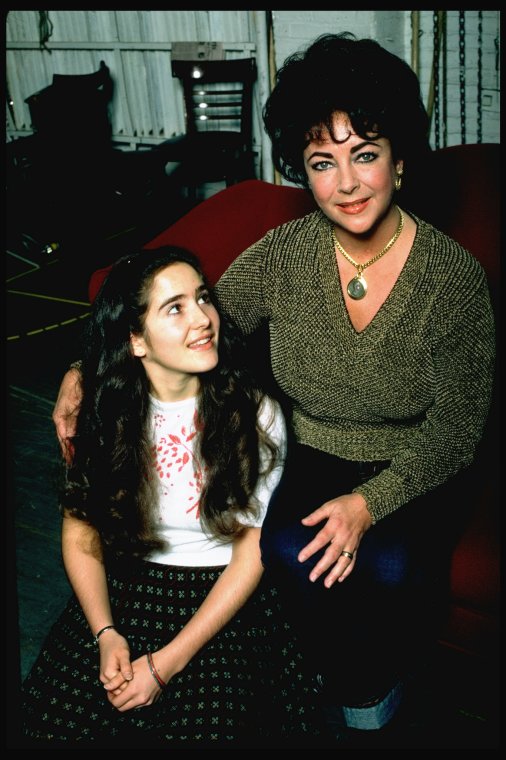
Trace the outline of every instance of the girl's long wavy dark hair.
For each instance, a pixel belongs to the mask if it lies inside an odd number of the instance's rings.
[[[72,465],[68,467],[61,497],[61,506],[64,513],[86,521],[98,530],[104,552],[120,557],[143,556],[162,544],[153,532],[153,516],[158,497],[158,485],[153,465],[152,434],[150,423],[150,386],[142,362],[132,354],[130,335],[142,333],[153,281],[158,272],[175,263],[184,262],[193,267],[207,284],[197,257],[182,248],[165,246],[156,250],[142,251],[122,258],[113,267],[97,295],[84,337],[82,364],[82,400],[78,416]],[[273,441],[257,424],[260,405],[265,397],[248,370],[243,340],[235,326],[220,312],[219,362],[216,368],[201,375],[198,407],[199,426],[196,452],[205,464],[207,472],[200,502],[201,523],[207,532],[224,541],[239,534],[243,528],[238,518],[242,514],[256,514],[252,494],[262,468],[267,471],[273,467],[278,452]],[[209,289],[212,302],[218,308],[213,292]]]

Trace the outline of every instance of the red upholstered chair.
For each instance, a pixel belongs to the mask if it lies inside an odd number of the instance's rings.
[[[451,570],[451,597],[447,619],[440,636],[441,643],[446,647],[495,662],[499,655],[499,557],[499,445],[498,384],[488,424],[478,458],[483,465],[483,487],[474,507],[471,519],[454,553]],[[499,317],[499,144],[450,146],[433,153],[424,182],[420,182],[417,194],[407,207],[451,236],[467,248],[480,260],[488,275],[495,309]],[[301,189],[275,185],[258,180],[248,180],[225,189],[200,204],[145,246],[149,250],[165,244],[176,244],[190,249],[198,255],[211,282],[215,282],[228,265],[241,251],[261,237],[270,228],[307,213],[315,207],[311,196]],[[94,273],[89,284],[89,294],[92,301],[109,267]]]
[[[292,219],[305,215],[316,208],[313,197],[301,189],[279,186],[259,180],[246,180],[219,192],[200,204],[144,246],[149,249],[169,244],[185,247],[197,254],[211,283],[215,283],[239,253],[258,240],[270,229]],[[110,266],[93,272],[87,291],[92,302]]]

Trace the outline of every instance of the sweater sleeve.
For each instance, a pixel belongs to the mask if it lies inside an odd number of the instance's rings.
[[[259,328],[266,315],[264,284],[265,264],[271,233],[267,233],[262,239],[240,254],[223,274],[215,287],[215,292],[221,308],[237,325],[244,335],[249,335]]]
[[[477,285],[450,310],[443,306],[436,310],[441,316],[434,333],[432,352],[436,392],[434,400],[425,418],[408,444],[399,450],[388,467],[377,476],[356,488],[365,497],[374,523],[416,497],[439,486],[472,462],[488,416],[494,375],[495,347],[494,320],[486,278],[483,271]]]

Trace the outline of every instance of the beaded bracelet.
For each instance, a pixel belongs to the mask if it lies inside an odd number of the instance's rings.
[[[106,631],[110,629],[115,629],[115,625],[111,624],[106,626],[99,630],[95,636],[95,640],[98,644],[99,637]]]
[[[148,665],[151,673],[153,677],[157,683],[160,688],[162,689],[166,688],[167,684],[163,680],[158,673],[154,665],[151,652],[148,651],[146,656],[147,656]]]

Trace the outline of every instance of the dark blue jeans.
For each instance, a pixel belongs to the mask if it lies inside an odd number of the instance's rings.
[[[290,605],[293,617],[304,643],[308,666],[322,675],[338,704],[355,705],[385,694],[397,681],[414,672],[424,662],[430,647],[435,641],[448,593],[450,556],[457,530],[457,513],[462,510],[462,501],[455,491],[456,480],[402,507],[370,528],[363,537],[357,552],[355,568],[346,580],[326,590],[321,579],[313,583],[308,578],[311,568],[316,564],[324,549],[302,564],[297,559],[298,553],[324,525],[304,527],[299,520],[330,499],[352,491],[354,487],[378,473],[388,462],[364,463],[346,461],[298,443],[292,447],[282,479],[271,500],[261,535],[262,559],[267,571],[274,574]]]

